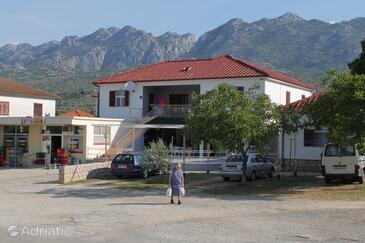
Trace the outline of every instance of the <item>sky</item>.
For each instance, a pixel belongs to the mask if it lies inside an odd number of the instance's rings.
[[[236,17],[248,22],[252,22],[264,18],[272,18],[282,15],[287,12],[292,12],[306,19],[319,19],[329,22],[349,20],[356,17],[365,17],[365,0],[0,0],[0,46],[9,43],[29,43],[36,45],[53,40],[59,40],[68,35],[76,35],[81,36],[89,34],[102,27],[108,27],[115,26],[120,28],[126,25],[131,25],[137,28],[142,29],[155,35],[160,35],[167,31],[173,31],[181,34],[191,32],[198,37],[203,33],[216,27]]]

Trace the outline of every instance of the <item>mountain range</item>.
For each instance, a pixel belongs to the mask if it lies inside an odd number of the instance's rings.
[[[74,80],[66,88],[70,88],[73,93],[80,91],[80,100],[89,95],[92,89],[89,81],[102,75],[108,75],[137,66],[149,64],[165,60],[171,60],[185,58],[205,58],[223,54],[228,54],[243,58],[310,82],[318,84],[328,68],[334,68],[341,70],[347,70],[347,64],[360,54],[360,41],[365,38],[365,18],[361,17],[346,21],[330,23],[315,19],[306,20],[292,13],[287,13],[276,18],[269,19],[265,18],[254,22],[249,23],[237,18],[231,20],[197,38],[191,32],[182,35],[172,32],[167,32],[159,36],[155,36],[145,31],[137,29],[131,26],[126,26],[120,29],[116,27],[102,28],[89,35],[81,37],[75,36],[68,36],[60,41],[50,41],[38,46],[33,46],[29,44],[8,44],[0,48],[0,75],[14,79],[30,83],[36,86],[43,87],[60,95],[65,98],[69,97],[64,84],[71,74]],[[78,102],[74,101],[66,106],[78,106]],[[76,88],[72,88],[72,83]]]

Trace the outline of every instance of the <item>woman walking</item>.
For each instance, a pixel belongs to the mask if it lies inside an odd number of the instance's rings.
[[[184,179],[183,172],[181,168],[181,164],[177,163],[176,163],[174,168],[172,170],[170,176],[169,182],[169,186],[170,186],[172,191],[171,196],[171,204],[174,204],[174,196],[177,196],[178,198],[178,204],[181,204],[181,190],[184,186]]]

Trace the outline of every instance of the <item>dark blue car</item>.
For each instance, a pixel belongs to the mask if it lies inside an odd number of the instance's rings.
[[[114,158],[111,164],[111,173],[119,178],[124,177],[132,176],[136,176],[144,178],[147,178],[150,174],[150,173],[142,168],[143,161],[141,152],[135,152],[137,153],[128,152],[130,153],[125,153],[119,154]]]

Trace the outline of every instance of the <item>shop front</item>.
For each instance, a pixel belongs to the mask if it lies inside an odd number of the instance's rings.
[[[48,164],[59,164],[62,157],[68,157],[68,164],[77,164],[84,160],[85,143],[85,136],[86,126],[62,125],[64,126],[45,126],[45,129],[42,129],[41,142],[42,152],[44,152],[47,165]]]
[[[56,167],[60,164],[73,164],[84,163],[93,160],[105,152],[105,150],[121,128],[122,120],[116,119],[90,118],[78,117],[48,117],[34,119],[17,117],[0,117],[0,167],[45,167]],[[105,136],[98,134],[99,128],[108,128],[109,134],[106,140],[101,144],[99,140]]]

